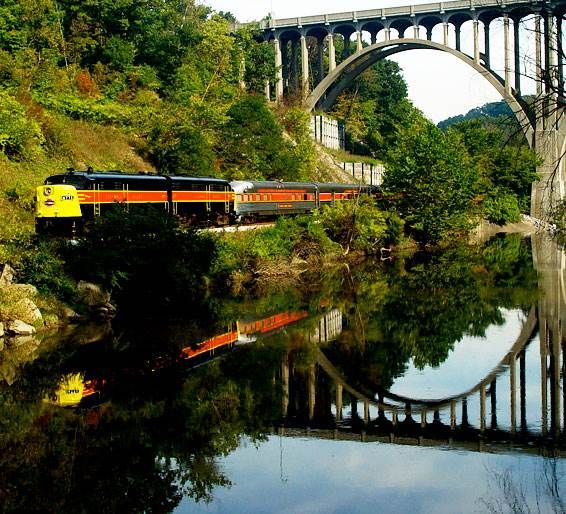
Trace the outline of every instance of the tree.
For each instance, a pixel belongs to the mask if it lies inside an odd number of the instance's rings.
[[[264,97],[255,95],[246,95],[233,105],[228,112],[229,120],[224,131],[223,138],[219,149],[227,175],[236,178],[254,178],[258,179],[281,178],[286,174],[286,165],[288,158],[288,144],[283,138],[282,130]]]
[[[477,169],[471,163],[461,139],[453,134],[445,134],[420,114],[415,114],[408,128],[400,132],[397,145],[388,152],[383,187],[384,191],[390,194],[392,205],[406,222],[408,227],[418,239],[424,242],[437,242],[455,232],[466,230],[470,226],[469,213],[478,179]]]
[[[414,108],[408,99],[408,89],[398,64],[388,60],[380,60],[376,64],[356,78],[353,82],[339,97],[334,105],[332,113],[346,124],[347,136],[354,152],[365,154],[371,154],[381,157],[385,155],[387,148],[395,144],[397,131],[406,126]]]
[[[536,167],[539,162],[535,152],[530,149],[524,140],[509,141],[504,131],[492,123],[485,124],[480,119],[473,119],[454,124],[448,132],[460,137],[466,147],[473,165],[477,167],[480,179],[477,185],[477,194],[484,198],[482,205],[484,215],[491,221],[497,223],[513,222],[518,221],[521,212],[528,212],[530,201],[530,192],[532,183],[537,180]]]

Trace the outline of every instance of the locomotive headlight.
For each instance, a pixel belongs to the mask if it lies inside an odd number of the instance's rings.
[[[45,187],[43,193],[46,196],[50,196],[52,193],[52,188],[48,187]]]

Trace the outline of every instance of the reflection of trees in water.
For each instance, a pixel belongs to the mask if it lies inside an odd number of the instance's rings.
[[[481,502],[488,512],[495,514],[506,513],[521,514],[544,513],[565,514],[566,507],[563,495],[566,482],[565,469],[566,463],[555,457],[542,459],[536,463],[541,468],[522,474],[515,468],[508,468],[503,470],[487,469],[489,496],[481,498]]]
[[[317,359],[318,344],[307,338],[318,321],[316,317],[238,351],[237,357],[219,360],[185,374],[167,370],[153,376],[147,363],[157,352],[174,354],[189,341],[207,337],[243,308],[232,303],[227,307],[214,300],[204,328],[200,325],[169,325],[159,340],[142,326],[134,336],[125,332],[118,345],[115,338],[101,345],[79,349],[71,344],[41,355],[25,366],[13,387],[0,391],[0,502],[5,512],[64,511],[142,511],[169,512],[186,496],[199,501],[209,501],[215,488],[229,486],[230,482],[218,466],[218,458],[235,450],[244,436],[260,442],[280,418],[281,388],[276,379],[284,356],[289,350],[296,369],[306,376]],[[398,262],[386,271],[369,265],[334,272],[289,294],[278,290],[269,300],[244,302],[244,311],[259,316],[285,310],[307,309],[311,314],[337,307],[344,315],[344,334],[328,349],[348,377],[369,377],[387,385],[402,371],[411,357],[426,365],[440,362],[464,333],[481,334],[489,324],[501,320],[500,307],[528,306],[536,287],[528,247],[519,239],[509,238],[482,249],[458,249],[435,255]],[[61,374],[85,370],[101,370],[111,401],[97,410],[79,411],[56,409],[40,401],[57,387]]]
[[[325,352],[347,377],[362,377],[378,383],[383,387],[390,387],[396,377],[402,374],[411,358],[417,367],[437,366],[445,360],[456,343],[465,336],[484,336],[487,327],[504,323],[502,308],[529,308],[537,296],[537,276],[533,268],[529,241],[516,236],[493,240],[484,247],[460,247],[437,254],[420,256],[400,263],[380,280],[363,274],[352,276],[357,288],[356,301],[344,313],[346,330],[338,342]],[[369,288],[368,283],[381,285],[379,292]]]
[[[157,376],[123,374],[110,377],[107,384],[111,401],[93,410],[73,410],[56,408],[37,399],[31,402],[20,395],[19,383],[4,392],[0,400],[1,425],[0,440],[0,503],[4,512],[170,512],[186,496],[198,501],[211,501],[214,488],[230,486],[230,481],[218,466],[218,458],[234,451],[244,436],[256,442],[265,439],[270,427],[280,416],[280,393],[273,385],[273,372],[281,358],[278,346],[261,348],[242,348],[237,359],[218,360],[185,374],[174,370]],[[21,384],[25,388],[28,381],[22,379]]]

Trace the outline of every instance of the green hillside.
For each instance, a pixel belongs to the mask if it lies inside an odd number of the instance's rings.
[[[0,240],[7,241],[31,230],[33,189],[50,174],[88,165],[98,169],[157,170],[167,173],[247,178],[307,179],[316,174],[315,152],[308,136],[308,116],[297,109],[273,110],[263,97],[264,83],[275,75],[271,46],[256,43],[251,28],[230,34],[230,13],[217,14],[191,0],[186,2],[138,0],[94,0],[87,2],[75,0],[6,0],[0,6],[0,216],[9,222],[0,225]],[[294,140],[284,137],[285,130]]]

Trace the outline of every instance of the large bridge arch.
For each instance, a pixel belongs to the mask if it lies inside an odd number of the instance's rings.
[[[398,53],[411,50],[430,49],[449,53],[471,67],[487,80],[496,90],[511,108],[517,119],[525,135],[530,146],[535,146],[535,120],[524,101],[508,91],[503,80],[488,68],[461,52],[439,43],[428,40],[403,38],[375,43],[350,56],[339,65],[321,81],[305,100],[305,108],[310,111],[319,108],[326,111],[333,104],[339,94],[358,76],[379,60]]]

